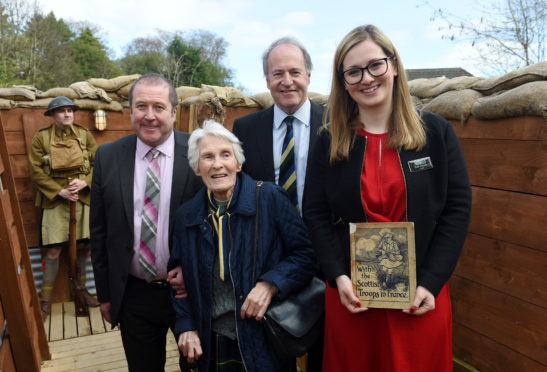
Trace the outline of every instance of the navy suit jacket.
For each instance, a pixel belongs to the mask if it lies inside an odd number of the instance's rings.
[[[246,159],[242,170],[256,180],[275,182],[275,173],[273,157],[273,120],[274,106],[270,107],[234,120],[233,132],[243,143],[243,148]],[[319,128],[321,127],[324,110],[323,106],[311,102],[310,131],[310,136],[307,165],[305,184],[307,184],[311,154],[317,141]]]
[[[135,156],[137,136],[133,134],[99,147],[96,152],[91,191],[90,225],[92,258],[98,301],[111,303],[112,327],[118,323],[121,305],[128,278],[130,265],[134,251],[133,246],[134,235],[133,187]],[[175,130],[175,152],[170,207],[169,232],[172,231],[174,215],[179,205],[192,198],[202,185],[201,181],[188,165],[187,152],[188,134]]]

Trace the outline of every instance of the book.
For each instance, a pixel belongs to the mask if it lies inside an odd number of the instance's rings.
[[[414,226],[413,222],[390,222],[386,223],[350,223],[351,278],[355,293],[364,307],[394,309],[408,309],[414,299],[416,288],[416,271]]]

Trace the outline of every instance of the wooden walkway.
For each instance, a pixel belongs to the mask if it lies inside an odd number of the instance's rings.
[[[89,308],[90,317],[76,317],[74,303],[70,302],[52,304],[52,312],[44,322],[52,359],[42,363],[41,372],[84,371],[88,372],[103,371],[128,371],[120,335],[118,328],[111,330],[109,323],[102,318],[99,308]],[[166,371],[179,371],[177,346],[170,332],[167,336],[167,354]]]

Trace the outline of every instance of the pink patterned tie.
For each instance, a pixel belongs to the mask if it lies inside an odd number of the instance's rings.
[[[156,259],[155,253],[160,194],[160,169],[158,159],[160,151],[156,149],[151,149],[146,156],[149,162],[146,174],[146,181],[142,219],[141,226],[141,234],[139,256],[139,264],[141,273],[144,279],[149,282],[155,279],[157,271],[155,263]]]

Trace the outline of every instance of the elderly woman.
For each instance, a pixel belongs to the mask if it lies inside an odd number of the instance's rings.
[[[179,348],[189,363],[197,362],[199,371],[217,370],[215,366],[222,366],[222,370],[260,372],[289,370],[290,366],[284,365],[269,347],[260,321],[274,297],[281,299],[306,285],[312,278],[316,268],[314,255],[304,224],[283,189],[272,183],[264,182],[257,200],[257,182],[240,171],[245,160],[239,139],[218,123],[210,120],[205,122],[202,129],[195,130],[190,137],[188,154],[190,166],[203,180],[206,187],[177,211],[173,239],[172,264],[181,266],[188,296],[184,298],[175,298],[174,303],[177,314],[176,330]],[[259,232],[255,243],[255,221],[258,217]],[[253,271],[257,276],[253,282]],[[253,253],[256,245],[256,258]]]

